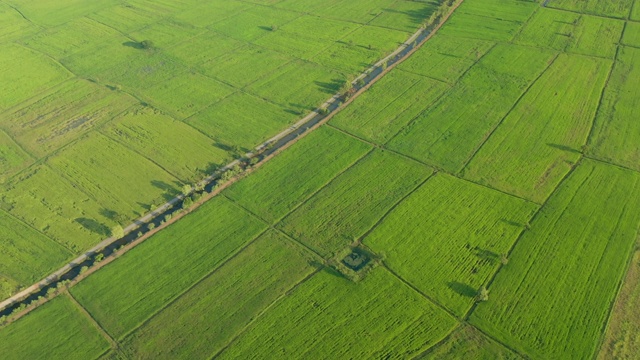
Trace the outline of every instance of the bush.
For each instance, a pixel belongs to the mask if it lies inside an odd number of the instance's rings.
[[[140,42],[140,47],[143,49],[152,49],[155,47],[153,42],[150,40],[144,40]]]

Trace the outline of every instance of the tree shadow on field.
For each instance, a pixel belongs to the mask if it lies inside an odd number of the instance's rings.
[[[511,226],[518,227],[524,227],[524,224],[514,221],[506,219],[504,219],[504,218],[499,221],[501,222]]]
[[[331,82],[314,81],[315,84],[320,88],[322,92],[330,94],[334,94],[339,91],[342,86],[345,82],[345,80],[343,79],[332,79]]]
[[[173,190],[173,187],[169,184],[166,183],[162,181],[157,180],[153,180],[149,183],[151,183],[151,185],[161,190],[165,191],[169,191]]]
[[[115,220],[118,215],[119,214],[115,211],[110,209],[104,208],[103,208],[99,210],[99,214],[111,220]]]
[[[475,247],[472,251],[477,257],[484,261],[489,263],[493,263],[499,260],[500,256],[496,253],[492,251],[486,249],[478,248],[480,247]]]
[[[105,225],[100,223],[95,220],[87,218],[76,218],[75,221],[85,228],[91,232],[98,234],[102,236],[110,236],[111,230]]]
[[[448,282],[447,285],[450,289],[462,296],[467,297],[475,297],[477,292],[474,288],[466,284],[453,281],[455,282]]]
[[[388,13],[393,13],[405,15],[408,17],[413,24],[421,24],[431,16],[434,12],[445,0],[433,0],[425,3],[424,7],[420,9],[403,11],[392,9],[387,8],[382,10]]]
[[[565,145],[551,143],[547,143],[547,146],[564,151],[570,152],[572,153],[581,154],[581,151],[578,150]]]
[[[142,44],[138,42],[129,41],[122,43],[123,46],[130,47],[136,49],[142,49],[144,48]]]

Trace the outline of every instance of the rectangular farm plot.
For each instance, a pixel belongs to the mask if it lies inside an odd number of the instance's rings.
[[[103,206],[80,190],[47,166],[37,165],[11,179],[2,190],[4,204],[9,208],[9,212],[76,253],[89,248],[101,239],[109,236],[111,226],[116,223],[106,215]]]
[[[288,149],[259,168],[250,176],[236,183],[224,192],[227,196],[271,223],[283,217],[297,205],[363,156],[372,148],[367,144],[327,127],[321,127],[308,135]]]
[[[94,1],[74,0],[58,0],[36,1],[28,1],[12,0],[11,3],[15,4],[16,8],[29,20],[39,25],[46,27],[58,26],[90,13],[105,9],[118,3],[117,0]]]
[[[276,231],[270,230],[228,262],[204,279],[174,302],[155,316],[125,340],[123,346],[135,359],[144,359],[207,358],[219,351],[266,308],[311,273],[314,269],[309,263],[314,260],[314,256],[302,247],[286,239]]]
[[[509,112],[519,98],[535,80],[549,65],[553,58],[553,54],[543,50],[511,45],[502,44],[495,47],[486,55],[444,96],[425,111],[413,122],[389,142],[390,148],[426,162],[438,165],[452,172],[459,171],[482,143]]]
[[[184,119],[202,110],[208,106],[228,96],[237,90],[232,87],[197,73],[186,72],[143,91],[142,94],[146,97],[150,99],[154,106],[158,107],[172,114],[180,120]]]
[[[28,99],[58,84],[73,76],[59,64],[47,57],[34,51],[15,44],[0,44],[0,110],[4,110],[16,105],[23,101]]]
[[[499,343],[489,338],[472,326],[464,325],[454,331],[444,342],[440,343],[426,353],[423,359],[430,360],[453,360],[468,359],[505,360],[519,360],[523,359]]]
[[[495,337],[534,358],[560,359],[567,358],[591,358],[597,349],[598,343],[633,247],[638,237],[640,221],[640,174],[594,161],[583,161],[554,194],[533,221],[530,230],[525,232],[512,252],[508,265],[503,267],[490,287],[489,301],[479,304],[471,316],[471,322]]]
[[[570,10],[590,14],[613,17],[625,19],[629,14],[633,5],[634,0],[609,0],[605,1],[595,0],[550,0],[547,5],[549,7]]]
[[[368,22],[368,24],[388,28],[392,28],[405,31],[413,32],[428,19],[437,8],[434,2],[421,2],[406,0],[400,0],[387,5],[375,18]]]
[[[611,65],[611,61],[602,59],[572,55],[560,55],[550,68],[530,89],[481,148],[464,170],[464,176],[505,191],[541,203],[547,198],[578,159],[591,127],[600,96]]]
[[[640,48],[640,23],[636,22],[627,22],[626,25],[622,41],[622,44],[627,45],[638,48]],[[640,4],[636,7],[640,8]]]
[[[613,58],[624,26],[624,21],[603,18],[550,9],[541,8],[530,20],[516,39],[516,43],[538,47],[542,46],[552,49],[575,53],[602,57]]]
[[[216,145],[214,141],[183,122],[178,121],[169,117],[158,110],[147,107],[135,107],[117,118],[101,131],[110,138],[121,143],[143,155],[183,182],[194,182],[197,177],[205,173],[210,173],[210,169],[221,165],[229,160],[230,156],[225,150]]]
[[[80,283],[71,290],[74,295],[111,336],[121,337],[159,310],[169,301],[185,291],[216,268],[224,260],[261,233],[267,227],[248,213],[226,199],[220,197],[216,197],[186,217],[168,227],[121,257],[115,262],[97,272]]]
[[[12,112],[6,113],[5,120],[0,120],[0,126],[6,129],[16,141],[31,153],[39,157],[46,156],[98,126],[110,120],[115,116],[137,102],[135,98],[109,89],[84,80],[72,80],[64,83],[43,95],[22,104]]]
[[[165,15],[163,12],[148,6],[141,6],[139,1],[136,5],[133,1],[106,8],[88,15],[91,18],[124,33],[129,33],[138,30],[158,21]]]
[[[128,89],[138,91],[149,88],[164,82],[188,71],[187,67],[177,59],[159,52],[142,49],[134,49],[138,52],[124,61],[98,74],[100,81],[110,84],[116,84]]]
[[[448,90],[449,86],[441,82],[403,71],[392,71],[381,79],[346,108],[337,113],[331,120],[332,125],[363,138],[379,144],[384,144],[395,135],[406,125],[428,107]]]
[[[9,360],[30,359],[41,359],[45,353],[47,358],[74,359],[82,360],[96,357],[109,348],[109,343],[102,336],[94,326],[66,296],[60,296],[43,305],[11,325],[0,328],[0,358]]]
[[[195,37],[190,38],[176,45],[162,50],[167,54],[179,60],[189,66],[195,66],[227,54],[232,51],[246,45],[241,41],[219,34],[209,31],[207,31]]]
[[[0,274],[0,297],[5,299],[18,292],[20,288],[20,283],[17,281],[8,277],[8,276]]]
[[[220,355],[220,359],[232,359],[284,357],[319,359],[331,354],[331,358],[355,359],[378,358],[382,359],[411,358],[443,339],[456,325],[455,319],[396,279],[384,269],[378,267],[360,282],[356,283],[323,271],[302,284],[290,295],[277,303],[258,319],[234,342]]]
[[[511,0],[479,0],[475,1],[464,1],[438,33],[444,35],[498,41],[509,41],[517,32],[539,5],[535,2]]]
[[[450,83],[455,83],[463,73],[473,66],[480,58],[494,46],[494,43],[482,40],[466,38],[459,38],[440,35],[436,35],[425,43],[417,52],[413,54],[406,60],[401,63],[397,68]]]
[[[295,12],[282,9],[263,6],[258,6],[246,10],[236,15],[221,21],[215,23],[209,27],[217,32],[242,41],[252,41],[258,38],[269,34],[273,31],[277,31],[277,29],[303,15]]]
[[[31,156],[27,153],[8,135],[3,131],[0,130],[0,183],[2,183],[9,177],[20,170],[25,168],[34,162]]]
[[[249,86],[247,91],[302,113],[310,110],[314,110],[326,100],[335,94],[347,79],[344,74],[313,63],[299,60],[287,64]]]
[[[238,146],[242,149],[250,149],[280,132],[297,118],[297,114],[292,113],[281,106],[271,103],[260,98],[243,92],[237,92],[219,102],[215,103],[197,114],[185,120],[189,124],[198,129],[222,146]]]
[[[30,285],[44,276],[71,257],[71,253],[60,245],[4,212],[0,210],[0,275],[6,275],[17,281],[22,285]]]
[[[388,0],[373,0],[363,1],[341,0],[330,0],[323,2],[322,6],[312,8],[311,12],[322,17],[345,20],[359,23],[368,24],[387,9],[392,6],[398,1]],[[413,27],[416,28],[420,25],[418,24]]]
[[[40,29],[21,16],[18,11],[5,4],[0,4],[0,42],[6,42],[25,37],[36,32]]]
[[[414,189],[432,173],[432,169],[388,152],[376,150],[363,158],[344,173],[332,180],[329,184],[280,222],[277,226],[290,235],[300,241],[325,257],[329,257],[347,247],[373,226],[391,207]]]
[[[640,101],[637,90],[640,83],[640,49],[628,47],[622,47],[602,99],[602,103],[597,114],[593,131],[588,148],[588,152],[598,157],[640,170],[640,124],[638,120],[640,116]]]
[[[385,263],[407,281],[462,318],[473,304],[478,290],[499,268],[503,256],[507,254],[528,221],[538,208],[535,204],[443,174],[437,174],[396,207],[362,242],[376,252],[385,254]]]
[[[103,135],[94,133],[60,152],[48,159],[47,163],[54,167],[68,179],[94,198],[110,212],[115,214],[119,217],[129,220],[139,216],[148,211],[150,202],[162,203],[175,195],[178,191],[179,185],[176,178],[146,158]]]
[[[255,7],[256,5],[239,1],[213,1],[215,2],[197,3],[197,5],[187,5],[186,10],[172,16],[174,19],[200,27],[204,27],[223,21],[243,12]]]

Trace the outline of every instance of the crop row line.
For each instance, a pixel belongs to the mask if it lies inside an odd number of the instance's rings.
[[[98,331],[110,344],[112,349],[117,349],[120,347],[119,343],[115,340],[113,338],[96,320],[86,309],[82,304],[80,304],[74,296],[67,290],[64,293],[74,305],[83,316],[89,320],[89,321]]]

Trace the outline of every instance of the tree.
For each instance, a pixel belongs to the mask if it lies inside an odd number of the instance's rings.
[[[481,286],[476,296],[476,301],[479,302],[484,302],[488,301],[489,297],[489,292],[485,286]]]
[[[184,184],[182,188],[182,193],[184,196],[188,196],[193,190],[193,187],[189,184]]]
[[[124,237],[124,230],[121,225],[118,224],[111,229],[111,236],[117,238],[115,239],[120,239]]]
[[[143,49],[150,49],[154,48],[154,43],[150,40],[144,40],[140,42],[140,47]]]
[[[275,31],[279,28],[278,27],[277,25],[271,25],[271,31]]]

